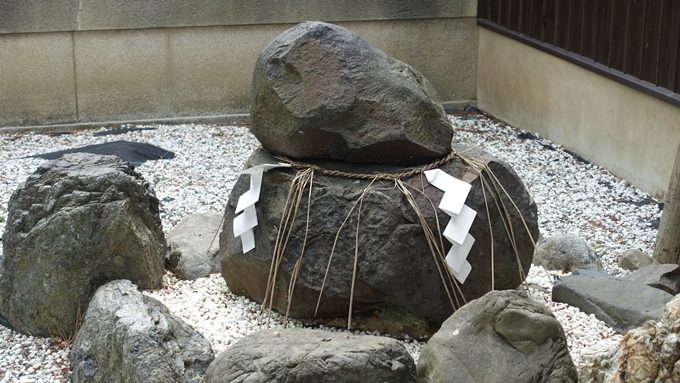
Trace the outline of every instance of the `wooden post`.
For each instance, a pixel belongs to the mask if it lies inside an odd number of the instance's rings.
[[[680,148],[679,146],[667,192],[665,196],[665,202],[657,237],[653,258],[659,263],[669,263],[680,264]]]

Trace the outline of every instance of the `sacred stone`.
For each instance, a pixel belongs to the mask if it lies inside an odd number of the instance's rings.
[[[376,181],[344,225],[345,220],[360,196],[372,181],[364,179],[346,178],[317,172],[314,177],[310,205],[308,188],[301,193],[299,206],[274,283],[273,307],[294,317],[307,318],[314,316],[317,299],[325,277],[325,283],[317,317],[328,318],[347,315],[356,253],[357,259],[353,307],[357,312],[373,310],[396,312],[407,322],[418,318],[429,323],[440,324],[454,312],[452,301],[458,306],[493,289],[514,289],[522,282],[531,265],[533,246],[531,237],[538,238],[536,206],[516,173],[506,164],[475,149],[457,147],[469,159],[493,172],[498,185],[485,173],[485,181],[490,188],[483,192],[478,171],[457,156],[438,168],[472,185],[466,204],[478,213],[469,232],[476,240],[468,257],[472,270],[465,282],[448,294],[443,279],[450,285],[451,280],[440,258],[434,258],[429,248],[418,216],[394,181]],[[258,224],[254,230],[256,247],[243,255],[241,238],[234,238],[232,222],[238,199],[249,187],[249,176],[241,175],[231,193],[226,211],[225,224],[220,237],[220,251],[222,274],[232,292],[263,302],[278,232],[281,228],[285,205],[296,171],[286,168],[270,170],[264,174],[259,201],[256,205]],[[440,243],[438,224],[442,232],[450,217],[435,206],[444,193],[430,185],[420,170],[402,180],[428,225],[436,234],[435,242]],[[384,172],[404,172],[413,169],[381,165],[351,165],[337,161],[316,162],[325,168],[361,173]],[[266,163],[276,163],[276,159],[263,149],[257,149],[247,162],[246,168]],[[292,299],[288,308],[288,285],[299,258],[299,271]],[[451,244],[443,238],[444,255]]]
[[[319,22],[306,22],[297,25],[281,34],[264,49],[256,62],[252,85],[251,130],[265,148],[272,152],[300,159],[325,158],[355,162],[390,164],[420,164],[445,155],[449,152],[453,131],[434,89],[422,75],[410,66],[385,54],[351,31],[335,25]]]

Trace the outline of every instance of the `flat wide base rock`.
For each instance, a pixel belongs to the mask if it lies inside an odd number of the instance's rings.
[[[553,301],[565,303],[578,308],[586,314],[592,314],[609,325],[620,330],[627,330],[641,325],[648,320],[659,320],[662,316],[665,304],[671,300],[673,296],[663,291],[633,280],[624,280],[608,276],[589,275],[575,275],[563,277],[560,282],[553,287],[552,296]]]
[[[205,379],[206,383],[304,382],[328,383],[381,382],[416,382],[415,364],[405,348],[396,340],[384,337],[350,335],[346,333],[333,333],[319,330],[297,329],[282,329],[256,332],[241,339],[218,356],[208,369]]]
[[[394,181],[375,181],[363,198],[357,242],[357,206],[343,226],[350,211],[369,184],[370,180],[336,177],[318,171],[314,176],[309,207],[309,226],[307,220],[309,188],[302,191],[299,210],[278,269],[274,290],[273,308],[297,318],[313,318],[321,286],[330,263],[317,316],[321,318],[347,317],[356,249],[358,254],[353,309],[360,312],[378,310],[386,306],[400,309],[391,312],[399,314],[373,323],[389,322],[407,332],[415,319],[438,326],[454,311],[452,301],[458,305],[483,295],[493,286],[497,289],[514,289],[521,283],[531,264],[533,245],[522,221],[522,216],[533,237],[538,238],[536,206],[518,177],[508,165],[473,149],[461,147],[457,149],[488,167],[513,199],[521,214],[515,210],[511,201],[504,194],[495,198],[507,208],[517,253],[513,249],[510,237],[491,192],[487,190],[490,220],[487,216],[485,201],[478,172],[460,159],[454,159],[439,168],[449,174],[470,183],[472,187],[465,204],[478,212],[469,233],[477,240],[467,258],[473,268],[466,281],[448,297],[441,278],[447,270],[438,267],[426,241],[419,219],[404,194],[395,187]],[[260,197],[255,206],[259,224],[254,228],[255,249],[243,255],[241,239],[233,236],[234,211],[239,197],[249,189],[249,176],[243,174],[233,188],[226,211],[225,225],[220,238],[220,251],[222,274],[232,292],[263,303],[267,287],[273,251],[291,184],[297,173],[293,169],[278,168],[264,173]],[[436,207],[444,193],[429,184],[424,175],[420,172],[403,180],[430,228],[443,230],[451,218]],[[359,165],[328,161],[316,163],[327,169],[335,169],[354,173],[403,172],[411,168]],[[261,148],[247,161],[246,168],[279,161]],[[291,303],[288,307],[288,285],[299,258],[299,271]],[[428,329],[423,333],[407,333],[412,336],[428,335]],[[451,245],[444,239],[445,253]],[[337,236],[334,256],[329,260]],[[494,263],[492,275],[492,247]],[[387,329],[373,328],[383,332]]]
[[[454,382],[459,383],[492,383],[577,382],[577,371],[570,356],[565,335],[561,325],[546,307],[517,291],[495,291],[471,302],[454,313],[422,349],[417,365],[419,382],[424,383]]]

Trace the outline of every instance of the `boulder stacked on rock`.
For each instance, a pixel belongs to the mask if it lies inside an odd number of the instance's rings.
[[[566,337],[559,322],[545,306],[517,291],[495,291],[475,300],[454,313],[422,349],[417,367],[419,382],[471,382],[499,383],[510,382],[578,382],[577,370],[569,354]]]
[[[117,280],[108,283],[97,290],[87,310],[82,327],[78,330],[71,351],[72,382],[192,382],[201,382],[209,364],[213,361],[214,355],[209,342],[198,332],[180,319],[169,313],[168,309],[160,302],[150,297],[142,295],[129,280]]]
[[[457,146],[451,147],[452,130],[429,84],[411,68],[385,55],[346,29],[323,23],[302,23],[281,35],[263,51],[256,68],[253,83],[252,129],[265,148],[254,151],[244,168],[280,162],[274,152],[318,166],[310,188],[300,194],[299,208],[286,237],[284,254],[277,268],[271,306],[296,318],[333,318],[347,315],[354,279],[353,310],[362,312],[371,311],[392,316],[363,327],[386,331],[380,323],[390,323],[392,329],[409,328],[396,322],[428,323],[430,330],[444,321],[459,306],[493,289],[516,289],[530,268],[534,238],[538,238],[536,206],[516,173],[508,165],[476,149]],[[272,258],[291,186],[304,166],[266,171],[256,208],[258,224],[254,229],[255,248],[243,254],[241,238],[234,238],[233,223],[238,199],[250,188],[250,175],[243,174],[232,189],[220,241],[221,271],[231,291],[264,302]],[[444,193],[427,182],[423,165],[407,167],[394,165],[415,164],[434,159],[438,161],[435,167],[472,185],[465,204],[478,212],[469,233],[477,240],[467,258],[473,269],[465,282],[454,288],[441,255],[433,258],[420,218],[439,236],[451,218],[437,207]],[[413,197],[412,202],[390,177],[375,181],[357,174],[405,174],[398,178]],[[287,293],[294,270],[299,270],[292,297]],[[484,167],[487,189],[483,192],[480,169]],[[451,245],[444,239],[442,243],[444,256]],[[324,283],[318,311],[315,306]],[[363,193],[361,206],[355,205]],[[355,254],[357,268],[353,277]],[[410,202],[418,206],[418,214]]]
[[[9,201],[8,218],[3,237],[3,253],[0,257],[0,313],[16,330],[37,336],[68,335],[74,332],[78,319],[86,310],[90,299],[98,287],[111,280],[125,278],[145,289],[161,287],[164,270],[163,263],[167,245],[161,227],[158,201],[149,185],[133,167],[114,156],[101,156],[89,154],[72,154],[42,166],[16,190]]]
[[[452,130],[434,89],[422,75],[410,66],[385,54],[351,31],[335,25],[319,22],[306,22],[297,25],[281,34],[263,50],[256,63],[254,71],[251,110],[252,125],[251,130],[266,149],[274,153],[302,159],[327,158],[346,161],[405,165],[423,163],[450,153]]]
[[[403,345],[391,338],[371,336],[361,336],[317,330],[299,329],[284,329],[280,330],[264,330],[244,337],[219,355],[209,367],[205,377],[205,383],[272,382],[332,382],[336,383],[351,382],[416,382],[416,372],[415,363]]]

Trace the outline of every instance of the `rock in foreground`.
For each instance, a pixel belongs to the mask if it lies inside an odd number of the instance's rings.
[[[214,356],[209,342],[190,326],[170,313],[166,307],[155,299],[142,295],[133,284],[126,280],[117,280],[100,287],[93,298],[85,316],[83,325],[77,333],[71,352],[72,382],[147,382],[151,383],[182,382],[197,382],[201,380]]]
[[[564,332],[559,322],[545,306],[516,291],[494,291],[472,302],[455,312],[423,348],[417,365],[419,382],[494,383],[577,382],[577,371],[570,357]]]
[[[666,305],[662,319],[657,322],[648,321],[641,327],[630,330],[623,338],[615,349],[596,358],[590,367],[581,369],[581,383],[637,383],[660,382],[680,382],[680,349],[678,342],[680,335],[680,296],[677,296]]]
[[[373,382],[416,382],[415,363],[402,344],[392,338],[369,336],[361,336],[317,330],[299,329],[283,329],[281,330],[265,330],[246,336],[220,354],[210,366],[206,375],[205,383],[309,382],[328,383]]]
[[[358,311],[389,305],[406,312],[402,320],[412,322],[414,316],[439,324],[451,315],[453,309],[416,215],[404,196],[395,186],[394,181],[376,181],[362,202],[358,244],[358,261],[353,308]],[[255,229],[255,249],[243,255],[240,238],[233,238],[232,221],[237,200],[249,187],[249,176],[241,176],[232,190],[220,242],[222,273],[231,291],[262,303],[264,299],[274,245],[289,188],[296,172],[277,169],[265,173],[260,198],[256,206],[259,224]],[[312,318],[336,235],[347,215],[370,181],[319,175],[315,176],[311,197],[309,231],[289,314],[298,318]],[[472,188],[465,203],[478,213],[469,232],[476,240],[468,259],[473,269],[461,289],[468,301],[481,296],[492,289],[491,237],[479,175],[459,159],[455,159],[440,167],[448,174],[471,183]],[[520,270],[526,275],[530,267],[533,245],[518,214],[504,195],[503,202],[509,209],[520,265],[493,199],[487,190],[493,235],[495,289],[515,289],[523,280]],[[356,242],[356,209],[340,233],[325,285],[318,316],[324,318],[347,316]],[[273,307],[282,312],[286,312],[288,284],[305,240],[308,189],[306,189],[277,276]],[[468,148],[466,153],[490,168],[518,206],[534,238],[538,236],[536,206],[518,177],[508,165]],[[436,228],[438,221],[443,229],[450,218],[432,204],[441,200],[443,193],[429,184],[421,173],[405,179],[430,228]],[[350,166],[337,162],[327,162],[322,165],[362,173],[374,171],[403,171],[407,169],[381,166]],[[261,148],[251,156],[246,167],[277,161]],[[391,320],[377,321],[376,325]]]
[[[7,224],[3,238],[3,254],[0,258],[0,313],[16,330],[38,336],[67,336],[75,331],[78,318],[85,310],[97,287],[115,279],[128,279],[144,289],[161,288],[164,257],[167,247],[161,226],[158,201],[149,185],[133,167],[114,156],[101,156],[89,154],[71,154],[40,167],[13,194],[9,203]]]
[[[257,61],[254,71],[251,110],[252,125],[251,130],[265,148],[275,153],[301,159],[326,158],[346,161],[404,165],[422,163],[443,156],[449,152],[453,131],[435,91],[426,79],[412,67],[387,55],[347,29],[335,25],[319,22],[306,22],[297,25],[281,34],[264,49]]]

